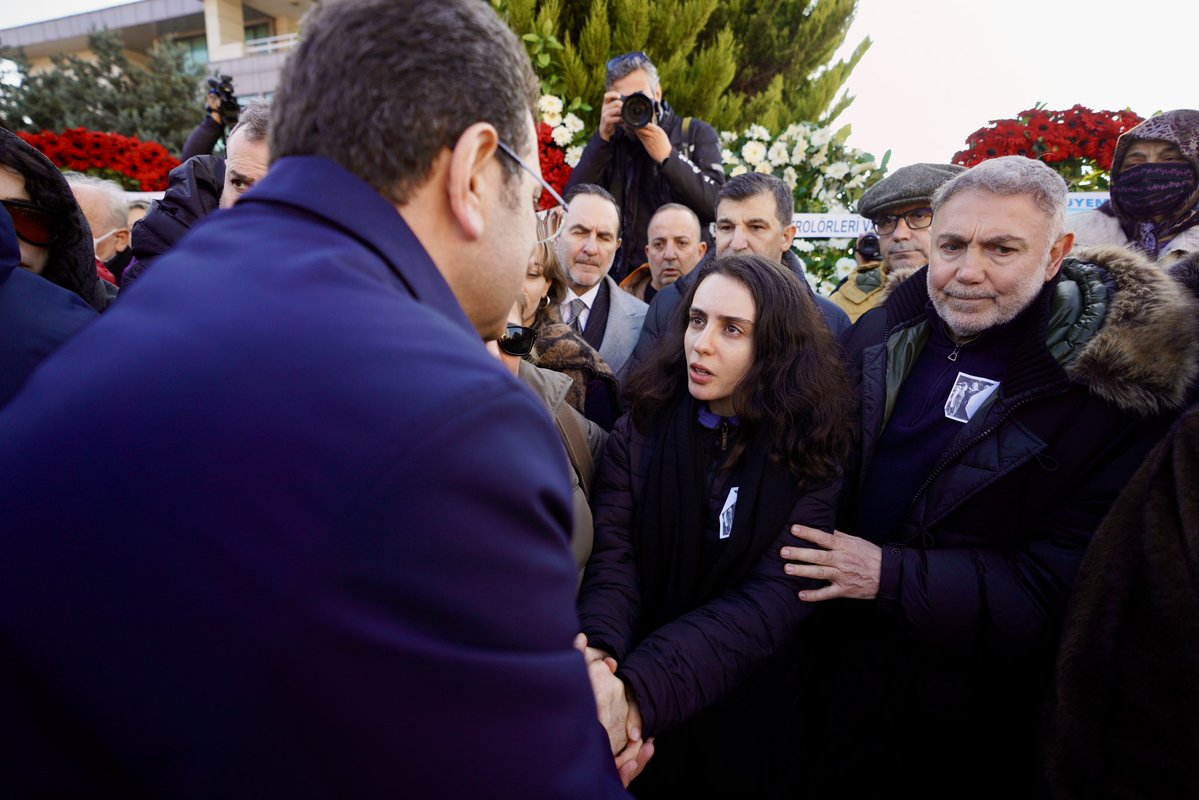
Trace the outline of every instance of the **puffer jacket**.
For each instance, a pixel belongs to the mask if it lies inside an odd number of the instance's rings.
[[[1015,356],[992,402],[963,427],[916,494],[890,541],[882,541],[881,589],[876,603],[830,604],[818,625],[810,626],[811,646],[833,656],[820,666],[834,686],[810,712],[833,722],[825,765],[837,764],[837,747],[852,741],[856,758],[895,764],[919,756],[928,770],[898,779],[916,781],[933,774],[945,782],[964,772],[1012,781],[1013,791],[1035,778],[1037,724],[1069,591],[1084,552],[1103,515],[1185,403],[1199,355],[1194,297],[1154,264],[1124,248],[1095,248],[1065,260],[1060,273],[1021,316]],[[860,386],[862,443],[856,476],[867,475],[876,446],[906,376],[930,335],[925,269],[895,288],[884,306],[866,313],[845,339],[851,378]],[[855,511],[871,502],[855,488],[844,505],[839,528],[853,534]]]
[[[192,157],[170,172],[168,189],[162,198],[152,204],[144,217],[135,224],[132,233],[132,248],[135,261],[124,271],[121,287],[126,288],[143,276],[157,258],[172,249],[196,226],[207,216],[218,209],[225,173],[224,158],[200,155]]]

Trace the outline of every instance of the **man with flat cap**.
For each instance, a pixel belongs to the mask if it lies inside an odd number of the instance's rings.
[[[931,196],[942,184],[965,169],[961,165],[918,163],[898,169],[865,191],[858,204],[859,213],[872,221],[877,230],[882,261],[862,264],[830,295],[830,299],[847,312],[852,320],[883,302],[885,283],[899,281],[929,263],[929,227],[932,221]]]

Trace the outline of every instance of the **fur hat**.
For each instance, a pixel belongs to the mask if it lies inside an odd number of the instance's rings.
[[[903,167],[888,175],[865,191],[858,204],[858,211],[862,216],[872,219],[890,208],[920,202],[930,202],[933,194],[942,184],[965,170],[963,166],[947,164],[918,163]]]

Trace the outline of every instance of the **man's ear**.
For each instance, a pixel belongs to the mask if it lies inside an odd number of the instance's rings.
[[[129,228],[124,228],[119,230],[114,234],[114,238],[117,252],[123,252],[130,244],[131,236],[131,232]]]
[[[797,232],[797,226],[793,223],[782,231],[783,241],[783,255],[792,248]]]
[[[659,104],[662,100],[662,90],[660,85],[654,90],[654,98]]]
[[[467,240],[477,240],[483,235],[490,212],[490,204],[500,191],[497,181],[502,181],[502,170],[498,164],[495,169],[487,169],[498,148],[498,134],[490,123],[480,122],[469,126],[460,136],[451,152],[446,186],[451,212]]]
[[[1072,232],[1067,232],[1060,237],[1051,247],[1049,255],[1049,264],[1046,276],[1046,282],[1052,279],[1058,272],[1065,257],[1071,252],[1076,235]]]
[[[698,248],[701,261],[706,254],[708,247],[707,242],[700,240]]]

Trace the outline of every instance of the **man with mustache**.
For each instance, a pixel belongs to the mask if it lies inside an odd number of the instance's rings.
[[[929,226],[932,222],[931,197],[942,184],[965,169],[961,165],[918,163],[898,169],[865,191],[858,204],[859,213],[873,222],[877,230],[882,259],[881,263],[863,264],[829,296],[855,320],[866,311],[882,303],[885,283],[903,279],[929,262]]]
[[[799,592],[799,602],[822,602],[808,629],[812,673],[798,703],[821,733],[804,776],[804,790],[817,794],[858,767],[853,798],[918,791],[922,796],[1041,797],[1037,748],[1040,721],[1067,599],[1083,553],[1116,496],[1186,402],[1199,351],[1193,297],[1164,272],[1132,250],[1105,247],[1070,256],[1075,236],[1065,230],[1067,188],[1063,179],[1041,161],[1006,156],[984,162],[944,183],[931,197],[931,227],[916,225],[929,242],[930,264],[894,288],[883,305],[865,313],[843,342],[859,401],[860,449],[847,473],[848,487],[834,535],[794,525],[797,545],[782,549],[789,574],[829,581],[822,589]]]

